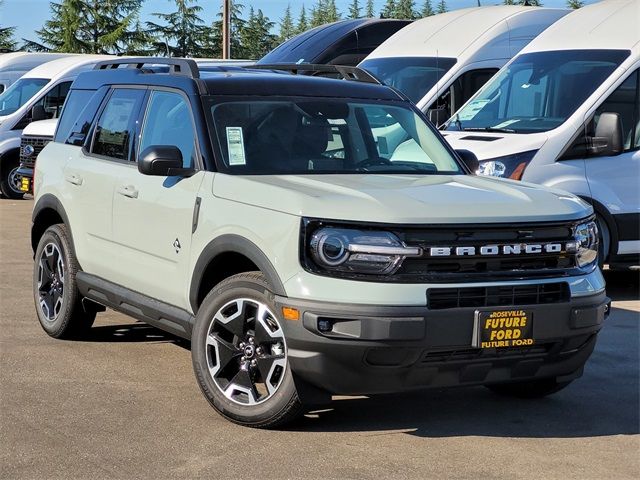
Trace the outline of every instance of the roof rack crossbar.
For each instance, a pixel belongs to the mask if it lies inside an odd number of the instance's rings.
[[[345,80],[376,84],[381,84],[381,82],[367,71],[357,67],[337,65],[315,64],[257,64],[244,67],[250,69],[259,69],[287,71],[295,75],[299,73],[310,72],[311,76],[320,75],[324,73],[335,74],[339,74],[341,78]]]
[[[112,60],[108,60],[99,62],[94,66],[94,70],[105,70],[116,69],[125,64],[129,68],[142,70],[145,65],[168,65],[170,74],[186,76],[195,79],[200,77],[198,65],[194,60],[181,58],[147,57],[133,57],[129,58],[120,58]]]

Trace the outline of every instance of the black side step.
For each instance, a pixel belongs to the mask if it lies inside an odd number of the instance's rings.
[[[190,340],[195,318],[187,311],[152,298],[85,272],[79,271],[76,275],[78,288],[82,296],[142,321],[160,329],[181,337]]]

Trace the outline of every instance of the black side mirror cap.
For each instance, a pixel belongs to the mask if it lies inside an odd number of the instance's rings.
[[[194,174],[195,170],[191,168],[183,168],[183,160],[181,151],[177,147],[170,145],[153,145],[146,148],[142,151],[138,160],[138,168],[139,172],[146,175],[159,176],[181,176],[186,177]]]
[[[590,156],[611,156],[620,154],[624,149],[624,142],[622,130],[622,123],[618,113],[608,112],[604,112],[600,114],[594,134],[587,149]]]
[[[44,108],[42,105],[36,105],[32,107],[31,112],[31,121],[39,121],[43,120],[48,119],[48,117]]]
[[[479,167],[479,162],[475,154],[468,150],[464,149],[460,149],[455,151],[460,158],[470,171],[475,175]]]

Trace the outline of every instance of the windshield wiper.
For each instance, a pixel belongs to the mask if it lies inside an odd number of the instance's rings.
[[[517,133],[516,130],[507,128],[485,127],[465,127],[461,130],[468,131],[479,131],[488,132],[509,133]]]

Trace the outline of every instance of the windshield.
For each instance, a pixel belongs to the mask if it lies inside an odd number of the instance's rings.
[[[352,102],[342,99],[312,99],[300,98],[218,101],[211,99],[210,109],[216,135],[214,144],[218,144],[224,163],[219,169],[230,174],[322,174],[369,173],[450,174],[463,173],[450,152],[436,133],[409,107],[399,102],[385,103]]]
[[[4,92],[0,96],[0,116],[4,116],[12,114],[25,104],[50,81],[48,79],[26,78],[21,78],[14,83]]]
[[[417,57],[402,57],[400,58],[376,58],[363,61],[359,66],[374,75],[378,80],[387,85],[395,88],[405,94],[412,102],[417,103],[451,68],[456,62],[455,58]]]
[[[452,130],[502,131],[516,133],[530,133],[543,132],[556,128],[567,120],[575,111],[629,55],[629,51],[613,50],[572,50],[539,52],[520,55],[487,84],[464,106],[452,117],[446,128]]]

